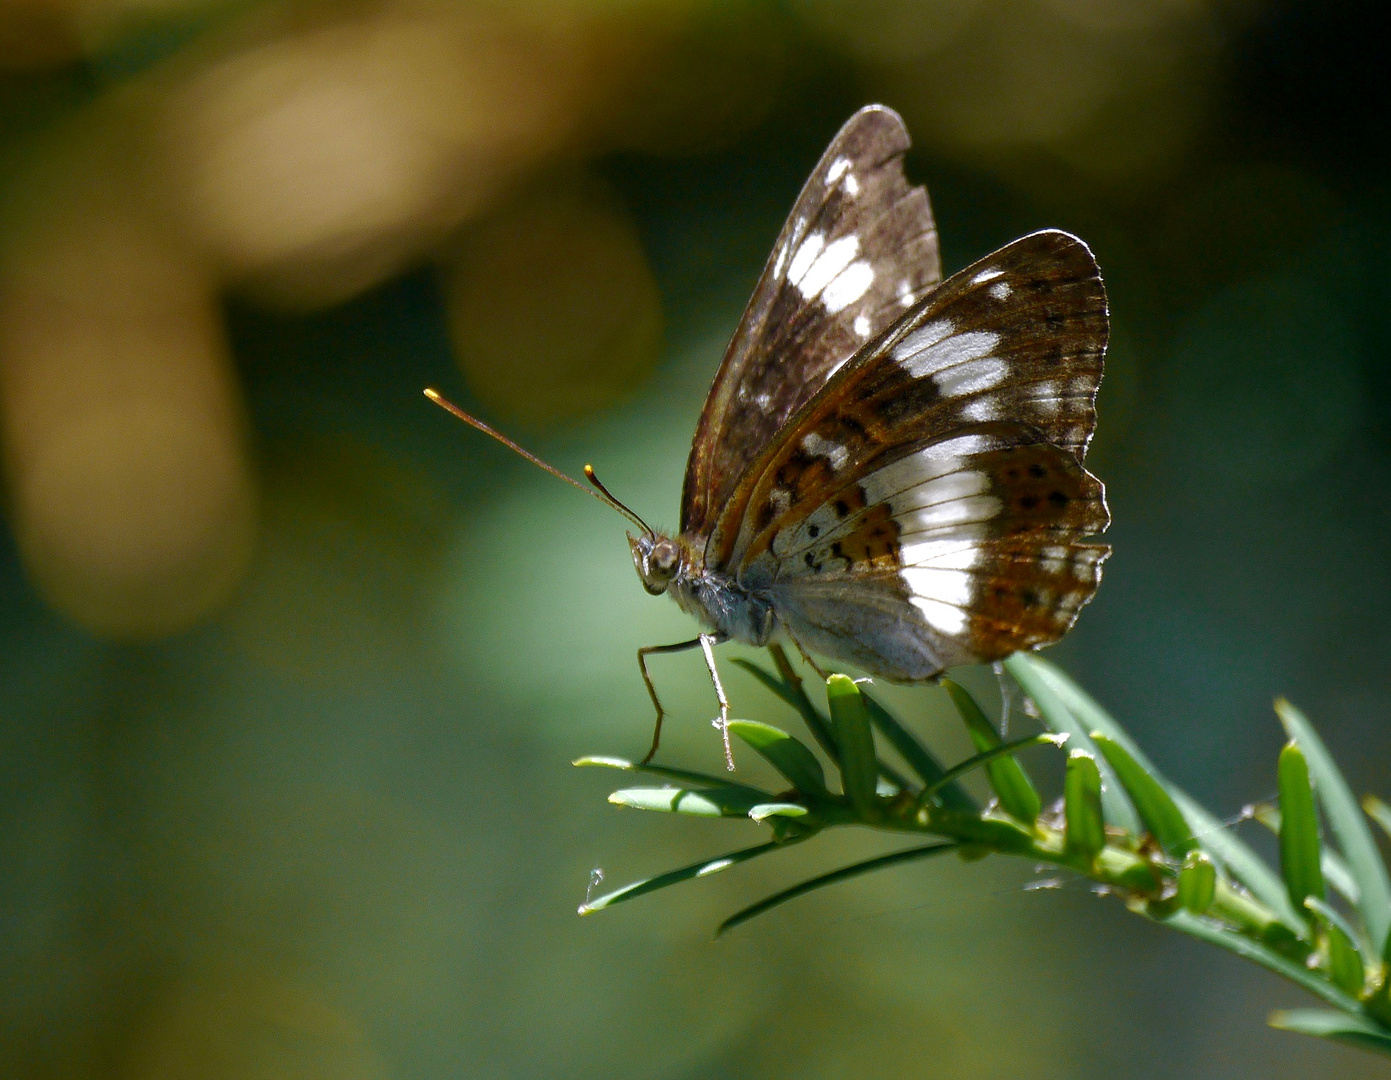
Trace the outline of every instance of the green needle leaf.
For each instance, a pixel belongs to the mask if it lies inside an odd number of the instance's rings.
[[[1023,766],[1010,754],[987,762],[985,768],[992,787],[1003,809],[1017,819],[1029,825],[1034,824],[1042,807],[1042,801]],[[1002,741],[998,732],[966,689],[950,679],[942,678],[940,683],[947,691],[966,726],[977,751],[984,752],[1000,747]]]
[[[675,787],[635,788],[618,790],[608,796],[608,801],[616,805],[645,810],[674,813],[703,817],[746,817],[752,807],[771,801],[769,796],[761,792],[746,793],[727,789],[695,789]]]
[[[1069,707],[1039,666],[1039,661],[1026,653],[1017,653],[1004,661],[1005,668],[1037,706],[1044,722],[1051,730],[1071,735],[1074,750],[1094,751],[1089,734],[1094,729],[1107,730],[1103,724],[1084,723]],[[1133,835],[1140,833],[1141,823],[1105,759],[1098,763],[1094,760],[1106,781],[1101,794],[1106,820]]]
[[[809,813],[808,808],[800,804],[783,802],[769,802],[759,804],[750,808],[747,815],[754,821],[761,822],[771,817],[780,817],[797,818],[806,817]]]
[[[920,794],[920,800],[926,800],[936,793],[937,789],[956,780],[976,769],[1007,757],[1025,748],[1046,743],[1058,746],[1067,740],[1068,736],[1047,732],[1024,737],[1000,744],[967,759],[946,772],[935,784],[928,787]]]
[[[716,873],[735,865],[788,846],[789,842],[771,841],[756,846],[729,853],[714,859],[703,860],[685,867],[633,883],[581,905],[578,910],[579,915],[587,915],[675,884]]]
[[[1375,796],[1369,795],[1363,797],[1361,804],[1365,813],[1375,821],[1387,835],[1391,838],[1391,807]]]
[[[1357,909],[1371,939],[1378,950],[1386,950],[1391,922],[1391,881],[1370,830],[1348,785],[1324,744],[1303,714],[1283,697],[1275,701],[1275,709],[1289,737],[1299,745],[1315,782],[1318,801],[1324,811],[1330,830],[1357,885]]]
[[[1365,1016],[1319,1009],[1273,1011],[1268,1020],[1270,1026],[1283,1030],[1344,1042],[1362,1049],[1391,1054],[1391,1031]]]
[[[1215,865],[1205,853],[1198,849],[1188,852],[1177,879],[1177,896],[1179,904],[1188,911],[1196,915],[1204,914],[1209,910],[1215,897],[1217,878]]]
[[[834,673],[827,681],[827,695],[837,744],[840,748],[842,781],[845,792],[861,820],[872,821],[879,815],[876,792],[879,769],[867,710],[858,687],[851,678]]]
[[[1350,1013],[1360,1013],[1360,1006],[1357,1000],[1325,980],[1319,972],[1310,970],[1302,964],[1286,957],[1265,945],[1206,917],[1181,910],[1164,920],[1163,924],[1220,947],[1262,966],[1301,986],[1335,1007]]]
[[[940,842],[867,860],[808,880],[784,890],[741,910],[721,923],[716,933],[716,937],[766,912],[772,908],[823,887],[890,866],[933,856],[957,849],[961,845],[951,842]]]
[[[623,758],[595,755],[575,759],[571,765],[578,767],[602,767],[644,773],[699,786],[720,787],[757,793],[756,789],[724,777],[705,774],[680,768],[650,764],[638,764]]]
[[[728,729],[759,753],[792,784],[797,791],[814,800],[829,800],[831,796],[826,784],[822,765],[809,748],[787,733],[771,725],[748,720],[731,720]]]
[[[1327,886],[1337,892],[1356,908],[1359,904],[1361,893],[1358,883],[1339,853],[1324,846],[1321,857],[1321,867]],[[1261,803],[1254,808],[1253,819],[1277,836],[1280,828],[1281,816],[1278,807],[1271,803]]]
[[[1324,885],[1320,863],[1320,843],[1317,818],[1307,764],[1298,743],[1289,741],[1279,755],[1277,776],[1282,820],[1279,835],[1281,867],[1289,897],[1297,910],[1303,910],[1306,897],[1324,898]]]
[[[753,663],[743,658],[734,658],[734,663],[751,674],[777,696],[798,711],[816,741],[833,762],[839,762],[839,753],[828,721],[812,702],[804,690],[802,679],[797,674],[779,645],[771,645],[767,648],[780,674],[775,676]]]
[[[1065,829],[1065,846],[1070,855],[1089,865],[1105,846],[1105,836],[1100,772],[1095,758],[1086,750],[1072,750],[1068,757],[1064,785]]]
[[[868,710],[872,725],[894,748],[925,785],[932,785],[942,777],[946,769],[923,744],[871,695],[862,690],[861,695]],[[951,783],[939,788],[936,793],[944,806],[967,813],[977,813],[979,808],[975,800],[958,784]]]
[[[1121,744],[1100,731],[1092,731],[1091,737],[1124,788],[1146,828],[1167,854],[1181,859],[1200,847],[1174,800],[1159,781],[1149,774]]]
[[[1317,915],[1327,938],[1328,954],[1328,970],[1334,984],[1352,996],[1360,996],[1365,988],[1366,974],[1361,954],[1356,944],[1356,932],[1337,911],[1321,900],[1312,896],[1305,898],[1305,907]]]
[[[1145,771],[1166,787],[1204,849],[1257,899],[1277,915],[1286,926],[1298,934],[1304,933],[1304,922],[1291,906],[1282,880],[1236,833],[1175,785],[1167,781],[1119,723],[1063,671],[1045,660],[1030,654],[1017,654],[1012,660],[1019,666],[1035,672],[1082,722],[1087,731],[1100,730],[1122,746]]]

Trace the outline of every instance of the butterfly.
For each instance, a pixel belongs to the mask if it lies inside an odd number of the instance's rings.
[[[696,429],[684,479],[679,530],[674,536],[652,529],[604,488],[588,465],[584,473],[598,495],[639,527],[628,538],[636,571],[649,594],[669,594],[702,628],[691,641],[639,649],[639,667],[658,716],[647,762],[659,747],[663,709],[647,669],[647,656],[700,647],[715,685],[728,760],[728,708],[712,647],[730,640],[756,646],[789,639],[818,672],[812,654],[852,664],[872,676],[899,683],[929,682],[953,666],[994,660],[1059,641],[1098,588],[1109,546],[1088,541],[1111,523],[1102,485],[1082,464],[1092,435],[1108,331],[1107,300],[1098,266],[1085,243],[1064,231],[1045,230],[1020,238],[943,281],[936,229],[926,190],[906,182],[902,161],[911,141],[896,112],[875,104],[856,112],[833,139],[796,199],[718,370]],[[428,390],[429,396],[554,474],[581,486]]]

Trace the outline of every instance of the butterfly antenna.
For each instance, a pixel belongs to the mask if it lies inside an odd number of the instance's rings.
[[[586,464],[583,470],[586,478],[600,494],[603,500],[634,523],[649,537],[655,537],[654,531],[633,511],[614,496],[608,490],[598,478],[591,465]]]
[[[611,494],[596,477],[591,466],[585,465],[584,470],[586,478],[597,490],[593,490],[544,461],[492,427],[447,400],[432,388],[425,388],[424,393],[427,398],[467,424],[489,436],[546,472],[590,495],[619,512],[649,536],[655,535],[650,527],[637,515]]]

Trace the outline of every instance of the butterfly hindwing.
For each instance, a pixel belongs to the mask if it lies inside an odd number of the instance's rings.
[[[941,279],[937,235],[925,189],[908,185],[901,162],[910,142],[899,115],[879,105],[857,112],[835,137],[805,185],[784,226],[712,385],[693,441],[682,497],[682,533],[703,537],[756,456],[864,342],[879,334]]]
[[[886,677],[911,681],[930,677],[952,664],[993,659],[1060,639],[1096,590],[1107,547],[1081,542],[1110,523],[1101,486],[1067,451],[1037,440],[1037,433],[1022,425],[992,424],[975,431],[926,442],[839,489],[806,520],[784,530],[748,572],[751,579],[765,578],[780,617],[798,640],[817,640],[816,649],[864,662],[828,640],[846,616],[830,616],[827,605],[862,613],[856,649],[884,633],[898,645],[867,667]],[[892,613],[892,630],[864,623],[863,612]]]

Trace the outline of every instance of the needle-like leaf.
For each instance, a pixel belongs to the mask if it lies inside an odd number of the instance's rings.
[[[1344,1042],[1363,1049],[1371,1049],[1385,1054],[1391,1052],[1391,1031],[1364,1015],[1319,1009],[1302,1009],[1274,1011],[1267,1020],[1270,1026],[1283,1030]]]
[[[1129,796],[1146,828],[1166,853],[1176,858],[1182,858],[1199,847],[1190,828],[1172,798],[1160,782],[1143,769],[1120,743],[1100,731],[1092,731],[1092,740],[1109,764]]]
[[[1206,913],[1211,906],[1215,896],[1217,879],[1215,866],[1209,857],[1200,848],[1189,852],[1178,875],[1177,884],[1177,900],[1185,910],[1198,915]]]
[[[1088,864],[1092,862],[1105,846],[1105,833],[1102,800],[1102,780],[1096,759],[1089,751],[1075,749],[1069,752],[1064,783],[1065,839],[1067,851],[1074,857]]]
[[[768,650],[774,661],[779,675],[773,675],[752,662],[742,658],[734,658],[734,663],[751,674],[778,697],[797,710],[818,744],[833,762],[839,762],[839,753],[828,720],[813,703],[805,691],[802,680],[779,645],[770,645]]]
[[[862,689],[861,693],[872,725],[894,748],[925,785],[934,784],[945,771],[944,767],[932,753],[872,695]],[[937,789],[937,796],[946,807],[967,812],[976,812],[979,808],[974,799],[958,784],[951,783]]]
[[[823,887],[891,866],[933,856],[957,849],[959,845],[949,842],[941,842],[866,860],[808,880],[781,891],[738,912],[721,923],[716,933],[717,937],[781,904]]]
[[[578,910],[580,915],[586,915],[681,882],[711,875],[743,862],[788,846],[788,842],[770,841],[762,844],[732,852],[716,858],[704,860],[676,870],[638,881],[581,905]]]
[[[1284,698],[1275,701],[1275,709],[1289,737],[1299,745],[1315,785],[1315,792],[1337,846],[1358,887],[1357,908],[1372,942],[1380,952],[1386,949],[1391,922],[1391,879],[1357,801],[1321,739],[1301,712]]]
[[[1304,933],[1304,922],[1291,906],[1282,880],[1234,831],[1175,785],[1166,780],[1119,723],[1062,670],[1037,656],[1019,653],[1014,660],[1038,673],[1085,725],[1088,731],[1100,730],[1122,746],[1146,772],[1165,786],[1204,849],[1237,881],[1246,887],[1260,902],[1273,911],[1288,928],[1297,933]]]
[[[1033,825],[1042,809],[1042,801],[1027,773],[1015,757],[1007,754],[985,763],[986,772],[1001,807],[1015,818],[1029,825]],[[944,678],[939,683],[946,689],[963,721],[978,752],[987,752],[1000,746],[1003,742],[998,732],[966,689],[952,680]]]
[[[963,761],[949,770],[934,784],[925,789],[920,798],[924,800],[932,796],[938,788],[955,781],[975,770],[991,763],[1005,758],[1031,746],[1045,744],[1060,745],[1068,737],[1050,733],[1041,733],[1024,737],[994,746]]]
[[[1321,845],[1317,817],[1307,764],[1299,744],[1292,741],[1285,745],[1279,756],[1277,776],[1282,820],[1279,835],[1281,868],[1290,900],[1298,910],[1304,910],[1306,898],[1312,896],[1320,900],[1324,899],[1324,885],[1320,862]]]
[[[779,728],[759,722],[733,719],[729,724],[729,730],[759,753],[792,784],[797,791],[814,800],[829,800],[831,796],[825,782],[825,776],[821,763],[808,747]]]
[[[749,789],[745,791],[717,788],[696,789],[680,787],[622,789],[609,794],[608,801],[613,804],[638,809],[681,814],[702,817],[746,817],[754,806],[774,800],[768,794]]]
[[[1036,659],[1022,651],[1004,661],[1004,667],[1036,705],[1045,725],[1054,731],[1071,735],[1071,750],[1089,751],[1104,780],[1101,796],[1106,820],[1129,833],[1138,834],[1141,829],[1139,818],[1109,766],[1091,744],[1090,731],[1097,729],[1106,730],[1100,725],[1086,723],[1076,715],[1038,667]]]
[[[635,763],[626,759],[607,756],[591,755],[575,759],[571,765],[578,767],[601,767],[642,773],[676,781],[681,784],[705,787],[721,787],[752,792],[756,789],[724,777],[668,766]]]
[[[836,742],[840,749],[843,790],[862,821],[872,821],[878,816],[877,791],[878,764],[867,710],[857,685],[848,676],[833,674],[827,679],[827,695]]]

